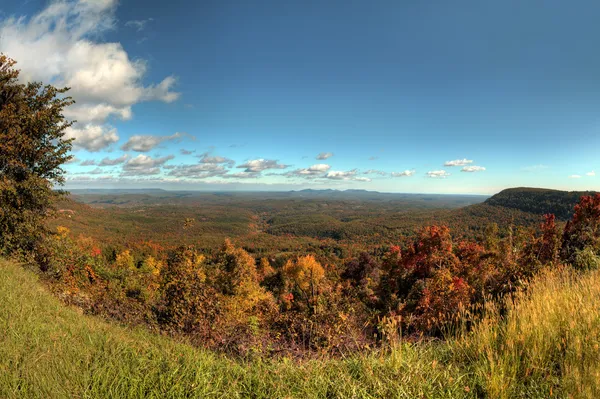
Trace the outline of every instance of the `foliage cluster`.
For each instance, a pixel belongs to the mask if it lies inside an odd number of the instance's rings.
[[[598,270],[581,273],[565,268],[548,269],[534,278],[526,291],[520,291],[501,308],[488,302],[481,320],[468,332],[460,332],[457,337],[444,340],[411,342],[407,340],[396,341],[391,347],[351,354],[339,360],[331,357],[296,361],[287,357],[276,359],[254,359],[250,362],[236,360],[166,338],[139,328],[128,328],[83,315],[75,309],[63,305],[36,281],[35,275],[15,263],[0,260],[0,352],[0,398],[62,398],[66,397],[173,398],[251,397],[258,398],[371,398],[386,397],[409,398],[421,397],[436,398],[546,398],[553,397],[594,398],[600,395],[599,363],[600,349],[600,276]]]
[[[537,273],[569,263],[582,270],[597,267],[600,241],[600,195],[582,197],[571,220],[562,231],[552,215],[546,215],[538,230],[512,228],[502,234],[493,224],[486,230],[483,242],[452,238],[448,226],[431,226],[421,229],[418,234],[384,250],[376,249],[343,258],[334,254],[287,254],[272,258],[257,258],[228,240],[218,249],[206,253],[190,245],[169,250],[149,240],[119,248],[81,235],[74,239],[64,227],[47,238],[44,247],[46,252],[45,275],[60,298],[83,307],[89,313],[100,314],[126,323],[143,324],[168,334],[185,337],[196,344],[243,355],[288,353],[299,355],[314,353],[346,353],[375,346],[401,333],[410,336],[446,336],[461,325],[470,324],[482,313],[483,305],[491,299],[499,299],[524,287]]]

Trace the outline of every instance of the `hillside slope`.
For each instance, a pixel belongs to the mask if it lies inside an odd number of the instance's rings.
[[[507,317],[502,319],[492,306],[486,318],[467,336],[442,342],[399,343],[387,355],[374,350],[370,355],[356,355],[340,360],[328,359],[297,362],[288,359],[272,360],[234,360],[215,355],[144,331],[127,329],[86,316],[64,306],[44,289],[34,274],[13,263],[0,260],[0,398],[54,398],[75,397],[98,398],[243,398],[371,398],[390,397],[469,398],[482,397],[505,398],[519,397],[536,398],[559,397],[590,398],[600,395],[600,366],[597,361],[600,355],[600,273],[596,271],[580,276],[568,270],[557,270],[542,274],[530,287],[530,294],[520,295],[510,304]]]
[[[567,220],[572,216],[574,207],[582,195],[590,195],[594,193],[590,191],[582,192],[573,191],[571,192],[547,189],[519,187],[515,188],[506,189],[486,200],[485,204],[516,209],[538,215],[553,213],[559,220]]]

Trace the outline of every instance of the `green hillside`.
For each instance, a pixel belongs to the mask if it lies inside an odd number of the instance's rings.
[[[521,295],[509,309],[507,318],[502,320],[492,308],[470,336],[443,342],[398,343],[386,354],[376,352],[339,359],[293,361],[289,359],[265,360],[257,359],[235,360],[212,354],[150,333],[109,324],[66,307],[45,290],[34,274],[11,262],[0,260],[0,360],[0,398],[57,398],[74,397],[97,398],[175,398],[186,397],[209,398],[398,398],[525,397],[532,398],[563,397],[592,398],[600,394],[600,366],[598,362],[600,338],[600,288],[598,271],[579,276],[564,270],[543,274],[532,285],[528,296]]]
[[[581,196],[593,194],[591,191],[581,192],[574,191],[570,192],[557,190],[534,188],[519,187],[515,188],[506,189],[486,200],[484,204],[511,208],[539,215],[550,213],[554,214],[559,220],[567,220],[572,216],[574,207],[577,203]]]

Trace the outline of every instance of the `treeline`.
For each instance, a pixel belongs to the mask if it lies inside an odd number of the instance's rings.
[[[88,312],[132,324],[143,324],[162,333],[184,337],[195,344],[231,353],[271,355],[281,353],[300,355],[320,353],[338,354],[369,348],[402,334],[416,336],[444,336],[459,324],[471,323],[486,301],[503,297],[526,285],[528,280],[542,269],[567,264],[579,269],[597,268],[600,264],[600,195],[582,197],[572,218],[562,230],[557,226],[554,215],[546,215],[537,234],[533,229],[510,228],[502,232],[493,224],[488,226],[481,241],[453,239],[449,227],[432,226],[421,229],[416,237],[351,257],[332,252],[257,258],[228,241],[212,252],[200,252],[191,245],[169,250],[147,241],[119,249],[84,236],[72,237],[66,228],[60,228],[38,248],[36,261],[54,292],[67,302],[80,306]]]

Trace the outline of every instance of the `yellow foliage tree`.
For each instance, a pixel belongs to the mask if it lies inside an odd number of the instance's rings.
[[[264,311],[268,312],[274,309],[275,303],[273,296],[260,285],[260,277],[256,267],[256,263],[253,257],[241,248],[237,248],[227,239],[218,256],[217,264],[222,271],[218,284],[223,295],[222,301],[225,318],[225,323],[231,326],[247,323],[250,318],[262,318]]]
[[[257,271],[260,281],[261,281],[268,277],[272,276],[275,272],[275,270],[271,265],[268,259],[263,257],[264,258],[261,258],[259,266]]]
[[[129,250],[124,250],[116,256],[115,265],[116,268],[120,270],[129,270],[134,268],[135,267],[133,254],[131,254]]]
[[[321,286],[325,277],[325,272],[321,264],[315,259],[313,255],[299,256],[296,260],[288,260],[283,269],[283,273],[287,281],[298,291],[299,291],[306,301],[309,308],[315,314],[317,310],[316,305]]]

